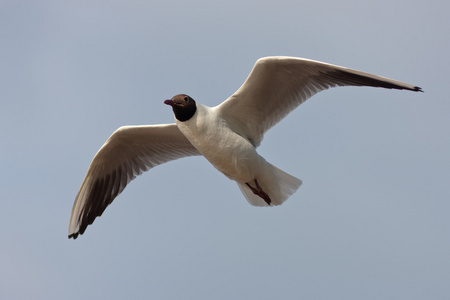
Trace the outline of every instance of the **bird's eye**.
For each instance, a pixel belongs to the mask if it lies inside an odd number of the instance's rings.
[[[188,103],[190,102],[190,100],[188,96],[185,96],[184,99],[185,102]]]

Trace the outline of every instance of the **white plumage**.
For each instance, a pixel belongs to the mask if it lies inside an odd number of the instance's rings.
[[[316,93],[334,86],[367,86],[422,91],[419,87],[382,77],[346,68],[306,59],[287,57],[266,57],[258,60],[246,81],[232,96],[218,106],[211,108],[198,103],[186,95],[178,95],[164,103],[172,105],[176,116],[176,124],[122,127],[115,131],[94,157],[74,203],[69,226],[69,236],[74,238],[83,233],[125,187],[132,180],[143,172],[162,163],[179,158],[196,155],[203,155],[217,169],[230,179],[235,180],[250,204],[257,206],[279,205],[295,192],[302,182],[298,179],[282,171],[269,163],[257,153],[256,149],[260,144],[266,131],[282,119],[299,105]],[[177,108],[181,111],[177,116]]]

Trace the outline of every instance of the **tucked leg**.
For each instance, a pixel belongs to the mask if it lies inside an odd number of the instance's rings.
[[[245,184],[251,189],[254,194],[260,197],[269,205],[271,205],[271,200],[268,194],[265,193],[259,185],[257,180],[256,179],[254,180],[256,187],[256,188],[253,187],[248,183]]]

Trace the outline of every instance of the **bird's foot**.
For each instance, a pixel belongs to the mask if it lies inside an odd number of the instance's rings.
[[[271,205],[271,201],[272,202],[268,194],[264,192],[260,186],[259,185],[257,180],[256,179],[254,180],[256,187],[256,188],[253,187],[248,183],[245,184],[251,189],[254,194],[260,197],[269,205]]]

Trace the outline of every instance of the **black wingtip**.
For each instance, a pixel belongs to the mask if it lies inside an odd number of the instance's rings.
[[[414,91],[418,92],[422,92],[423,93],[424,92],[421,87],[415,86],[414,89]]]
[[[73,238],[74,240],[77,239],[77,238],[79,234],[78,232],[76,233],[75,233],[68,235],[69,240],[70,239]]]

